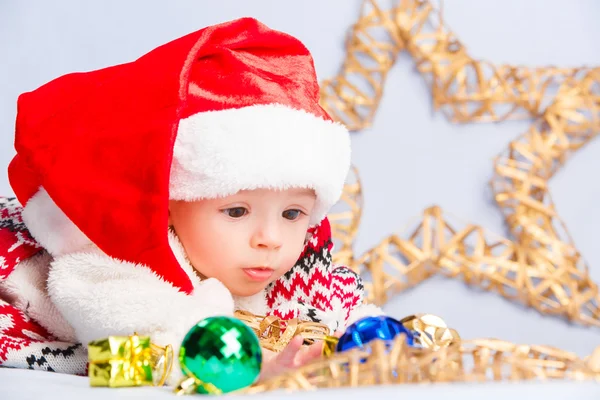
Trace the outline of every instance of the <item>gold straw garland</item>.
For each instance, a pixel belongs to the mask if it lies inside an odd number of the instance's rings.
[[[548,181],[569,156],[591,140],[600,130],[600,68],[530,68],[475,60],[444,22],[442,12],[426,0],[395,0],[392,7],[383,7],[381,0],[364,0],[361,15],[352,28],[347,44],[347,56],[338,75],[322,83],[321,102],[330,115],[354,131],[369,126],[376,112],[388,73],[402,49],[408,51],[431,88],[434,106],[455,123],[497,121],[518,118],[535,118],[529,131],[512,142],[495,161],[492,189],[514,240],[495,236],[480,226],[454,222],[438,207],[427,208],[417,226],[406,236],[391,235],[359,257],[354,256],[353,247],[361,216],[362,190],[355,168],[339,205],[345,210],[330,215],[336,248],[334,260],[364,274],[367,301],[382,305],[392,296],[439,273],[534,308],[543,314],[559,316],[584,325],[600,326],[598,286],[591,280],[588,269],[559,217],[550,197]],[[440,342],[427,348],[412,348],[398,337],[390,347],[382,342],[374,342],[366,349],[340,353],[286,373],[248,389],[249,393],[280,389],[294,390],[419,382],[454,382],[541,379],[600,379],[600,347],[584,359],[565,351],[545,346],[520,345],[492,339],[461,341],[455,330],[434,324],[427,327]],[[312,333],[311,340],[324,338],[327,329],[316,324],[292,321],[290,333],[282,335],[277,322],[245,314],[245,318],[269,349],[282,349],[295,334]]]
[[[288,372],[244,390],[245,394],[284,389],[291,391],[315,389],[415,383],[466,382],[570,379],[578,381],[592,379],[600,379],[600,370],[594,367],[592,360],[583,360],[571,353],[545,346],[518,345],[504,341],[489,339],[468,341],[435,350],[434,349],[408,347],[402,335],[395,339],[390,347],[380,340],[369,343],[364,350],[354,349],[310,364],[297,370]]]

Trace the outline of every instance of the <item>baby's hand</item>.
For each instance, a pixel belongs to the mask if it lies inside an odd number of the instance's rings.
[[[321,357],[322,343],[318,342],[307,347],[303,347],[303,338],[300,336],[296,336],[292,340],[281,353],[274,353],[268,350],[263,349],[263,362],[259,382],[280,374],[286,371],[300,367],[312,361]]]

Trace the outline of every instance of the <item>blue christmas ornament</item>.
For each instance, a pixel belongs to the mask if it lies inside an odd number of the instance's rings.
[[[343,335],[339,339],[335,352],[341,352],[349,350],[353,348],[364,348],[364,345],[376,339],[391,341],[398,335],[402,333],[406,335],[406,341],[408,345],[414,346],[414,335],[408,330],[398,321],[392,318],[384,316],[377,316],[375,317],[368,317],[361,319],[348,327]]]

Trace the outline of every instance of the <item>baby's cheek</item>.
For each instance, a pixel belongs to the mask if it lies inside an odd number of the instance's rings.
[[[298,261],[299,256],[300,257],[299,253],[297,256],[295,254],[287,257],[284,264],[283,273],[285,273],[292,269],[296,264]]]

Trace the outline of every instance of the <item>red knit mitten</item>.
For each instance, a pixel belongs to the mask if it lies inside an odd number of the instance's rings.
[[[333,246],[329,221],[326,217],[319,225],[309,230],[305,246],[301,255],[294,267],[278,280],[269,286],[267,290],[267,305],[269,309],[269,314],[275,315],[283,319],[297,318],[326,324],[333,330],[343,327],[352,309],[361,303],[364,290],[360,277],[348,268],[332,264],[331,250]]]

